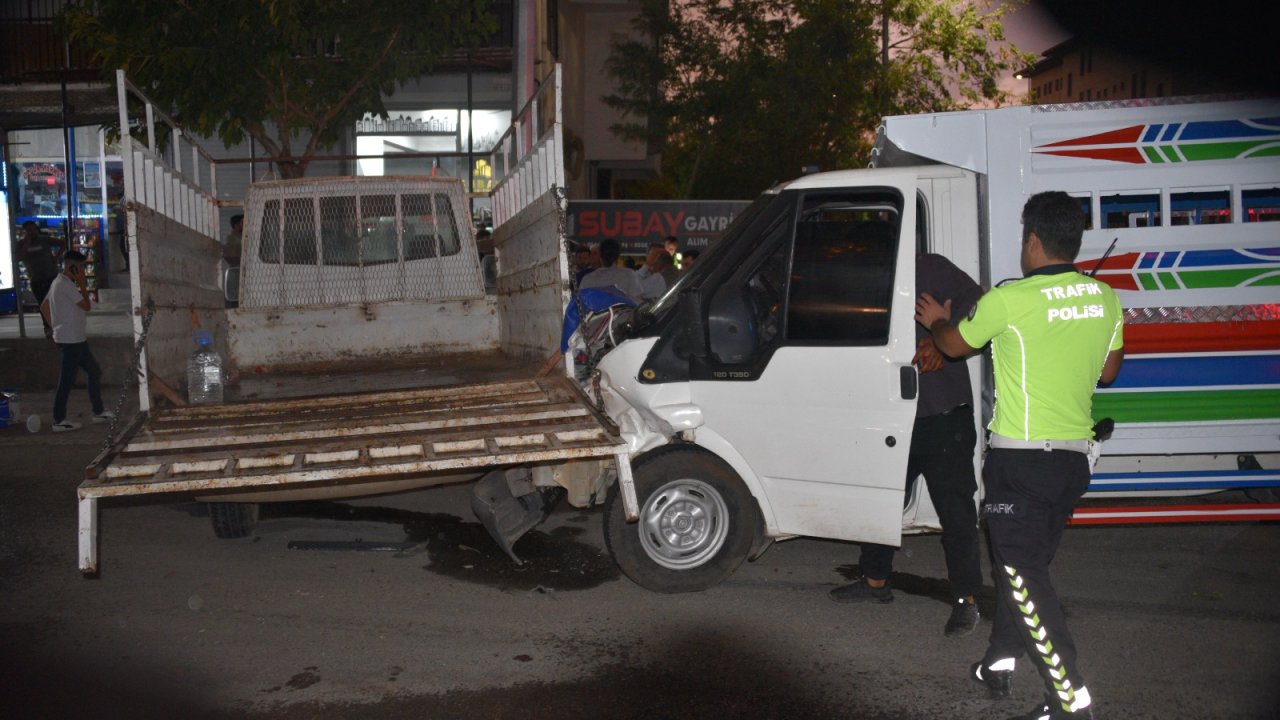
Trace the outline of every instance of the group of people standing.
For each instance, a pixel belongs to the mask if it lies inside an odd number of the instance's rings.
[[[661,297],[696,260],[698,253],[691,250],[681,254],[677,237],[667,237],[663,243],[650,245],[643,263],[636,267],[621,263],[621,244],[615,239],[609,238],[594,246],[580,245],[575,253],[575,286],[581,289],[613,287],[637,303]]]

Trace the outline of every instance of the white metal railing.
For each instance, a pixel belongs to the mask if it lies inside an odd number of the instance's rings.
[[[209,293],[204,288],[193,286],[192,266],[184,253],[202,238],[217,239],[216,167],[212,156],[185,135],[176,122],[155,107],[155,103],[127,79],[123,70],[117,70],[117,92],[125,208],[125,233],[129,260],[133,326],[135,341],[147,337],[146,347],[140,349],[138,394],[140,410],[147,411],[151,405],[148,383],[155,366],[173,381],[187,352],[187,336],[186,311],[177,307],[179,297]],[[169,253],[167,259],[147,269],[149,285],[144,293],[141,236],[148,257]],[[158,149],[157,123],[168,129],[168,144]],[[134,128],[145,131],[146,145],[133,138]],[[158,221],[139,211],[144,207],[165,220]],[[209,272],[216,277],[217,265],[210,265]],[[184,169],[184,156],[189,152],[190,161]],[[205,317],[216,327],[221,320]]]
[[[137,203],[152,209],[204,235],[216,238],[219,218],[216,197],[216,166],[214,158],[197,143],[188,139],[176,122],[156,107],[153,101],[127,79],[123,70],[117,70],[117,93],[126,202]],[[143,104],[144,116],[137,121],[144,126],[148,143],[143,147],[131,134],[130,97]],[[168,146],[162,151],[157,150],[157,122],[167,127],[169,133]],[[183,155],[190,149],[189,167],[184,170]],[[207,183],[203,181],[202,171],[207,172]]]
[[[565,182],[563,164],[562,87],[562,69],[558,63],[550,75],[540,84],[527,104],[513,119],[512,125],[498,142],[490,156],[490,163],[494,170],[496,183],[492,191],[493,223],[496,228],[555,186],[563,187]]]

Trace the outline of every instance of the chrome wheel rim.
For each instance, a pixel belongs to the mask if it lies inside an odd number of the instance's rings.
[[[707,483],[694,479],[679,479],[666,484],[650,495],[641,508],[639,530],[641,543],[648,557],[661,567],[678,570],[692,568],[703,564],[716,555],[724,545],[728,536],[729,515],[727,505],[719,492]]]

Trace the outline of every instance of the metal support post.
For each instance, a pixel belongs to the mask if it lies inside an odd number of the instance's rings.
[[[78,504],[79,525],[78,530],[78,542],[79,568],[82,574],[93,575],[98,572],[98,529],[97,525],[98,517],[98,497],[80,497]]]

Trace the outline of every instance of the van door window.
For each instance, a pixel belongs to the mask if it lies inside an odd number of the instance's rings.
[[[903,199],[893,190],[853,193],[812,194],[805,197],[797,225],[787,310],[787,344],[831,344],[865,346],[886,345],[888,340],[898,241]]]

